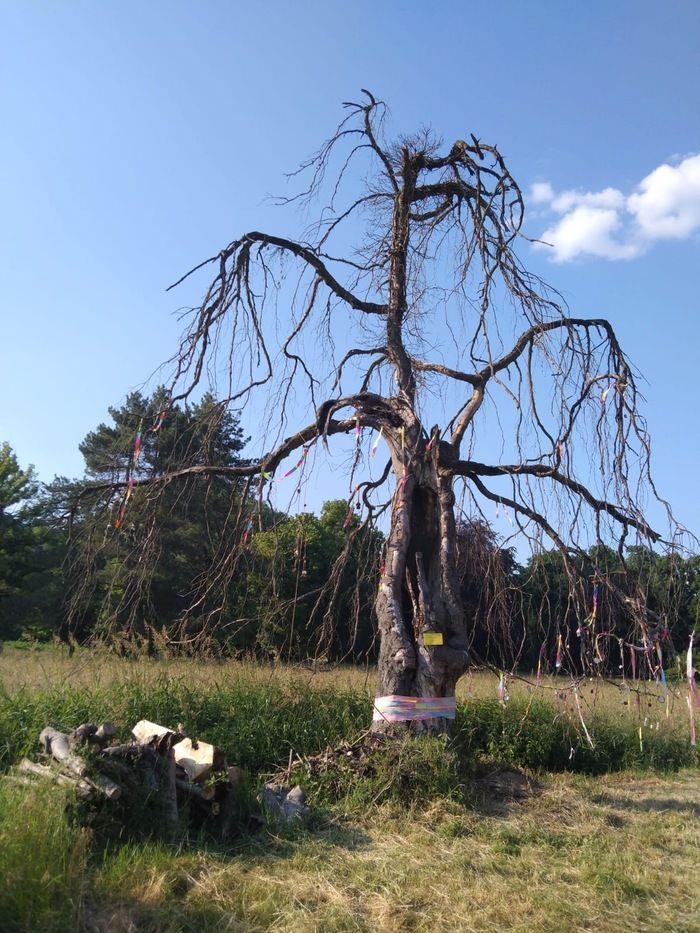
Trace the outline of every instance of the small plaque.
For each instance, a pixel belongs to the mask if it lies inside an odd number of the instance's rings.
[[[423,631],[423,641],[425,646],[438,646],[443,645],[443,635],[441,632],[431,631]]]

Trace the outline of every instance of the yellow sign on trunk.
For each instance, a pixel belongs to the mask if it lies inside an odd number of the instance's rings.
[[[423,641],[425,646],[436,646],[443,645],[443,635],[441,632],[431,631],[423,631]]]

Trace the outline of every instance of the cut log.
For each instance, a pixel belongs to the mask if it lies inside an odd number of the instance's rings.
[[[86,744],[97,746],[102,750],[116,734],[118,729],[110,722],[104,722],[99,727],[91,723],[82,724],[72,731],[68,736],[71,747],[76,748]]]
[[[176,779],[177,790],[188,796],[204,801],[209,801],[213,800],[216,792],[216,787],[213,785],[200,786],[183,779]]]
[[[159,740],[171,735],[175,735],[174,730],[146,720],[141,720],[133,727],[132,732],[137,742],[144,744],[150,744],[154,739]]]
[[[54,758],[59,761],[63,761],[71,757],[72,750],[69,737],[68,735],[50,727],[45,727],[40,734],[39,740],[45,752]]]
[[[93,740],[100,748],[104,748],[117,734],[117,729],[115,725],[108,721],[104,721],[98,728]]]
[[[126,743],[124,744],[110,746],[102,750],[102,757],[111,758],[125,758],[138,759],[144,757],[145,752],[150,751],[154,751],[147,746],[134,743]]]
[[[118,799],[122,795],[122,790],[121,786],[109,778],[99,773],[96,773],[86,779],[91,783],[110,800]]]
[[[70,786],[75,788],[79,796],[84,797],[90,796],[93,790],[89,782],[86,780],[66,775],[51,768],[31,761],[25,758],[18,764],[18,770],[24,773],[50,780],[62,786]]]
[[[198,782],[203,780],[216,768],[223,765],[223,755],[215,746],[202,741],[194,742],[188,738],[184,738],[175,745],[173,750],[176,762],[185,769],[190,780]]]
[[[69,743],[71,748],[78,748],[90,742],[97,732],[97,726],[91,723],[83,723],[71,732],[68,736]]]
[[[166,814],[166,818],[173,832],[177,829],[179,821],[179,816],[177,802],[177,789],[176,764],[172,749],[168,752],[167,761],[167,766],[165,774]]]
[[[40,735],[40,741],[45,751],[50,754],[74,775],[87,781],[93,786],[110,799],[116,799],[121,796],[122,790],[120,786],[110,779],[102,775],[89,775],[86,763],[80,758],[72,753],[70,739],[68,735],[50,727],[46,727]]]

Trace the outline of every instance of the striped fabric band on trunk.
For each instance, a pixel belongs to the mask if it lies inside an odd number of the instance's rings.
[[[455,697],[415,697],[395,695],[376,698],[374,704],[373,721],[398,722],[406,721],[425,720],[436,718],[443,718],[454,719],[456,706]]]

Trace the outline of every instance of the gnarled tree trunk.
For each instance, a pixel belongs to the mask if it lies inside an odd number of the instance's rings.
[[[385,563],[375,604],[380,638],[380,647],[377,697],[393,695],[424,698],[453,697],[457,681],[467,668],[467,624],[460,598],[456,567],[456,538],[452,476],[438,465],[438,443],[425,445],[418,437],[413,450],[424,448],[420,453],[407,456],[407,449],[395,451],[394,461],[397,484]],[[445,716],[411,722],[412,731],[445,732],[449,721]],[[397,725],[380,718],[374,720],[374,729],[390,732]]]

